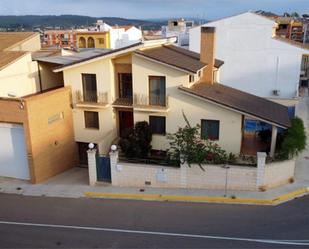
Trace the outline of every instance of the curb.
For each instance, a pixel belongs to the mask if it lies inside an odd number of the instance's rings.
[[[219,203],[235,204],[268,205],[276,205],[295,198],[303,196],[309,193],[309,188],[302,188],[295,191],[284,194],[274,198],[268,199],[241,198],[237,198],[214,196],[186,196],[172,195],[150,194],[137,194],[115,193],[93,192],[85,192],[84,195],[90,198],[99,198],[122,199],[144,200],[151,201],[168,201],[191,202]]]

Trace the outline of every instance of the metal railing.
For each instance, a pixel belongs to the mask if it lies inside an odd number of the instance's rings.
[[[83,92],[79,90],[76,90],[74,96],[75,101],[73,101],[77,104],[92,104],[90,103],[104,105],[108,104],[108,94],[109,93],[105,92],[89,91]]]
[[[143,94],[134,94],[133,103],[134,106],[149,107],[166,107],[166,109],[169,105],[169,96],[151,96]]]

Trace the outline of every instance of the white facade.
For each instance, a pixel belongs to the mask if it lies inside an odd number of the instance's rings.
[[[263,97],[283,99],[291,99],[298,96],[298,90],[301,67],[302,55],[309,52],[300,48],[282,41],[276,40],[273,36],[273,29],[275,22],[262,16],[248,12],[202,25],[216,27],[216,46],[215,57],[226,62],[220,69],[220,83]],[[201,26],[190,29],[190,42],[189,49],[196,52],[200,53],[200,32]]]
[[[139,29],[133,26],[126,30],[124,27],[114,28],[110,29],[110,45],[112,49],[115,49],[127,46],[140,42],[142,39],[142,31]]]

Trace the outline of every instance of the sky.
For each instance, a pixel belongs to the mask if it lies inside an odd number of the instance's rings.
[[[118,17],[140,19],[183,17],[201,18],[211,20],[231,15],[250,10],[261,10],[271,11],[280,14],[287,12],[297,12],[301,14],[309,13],[309,0],[0,0],[0,15],[42,15],[49,14],[53,15],[68,14],[74,14],[98,17]]]

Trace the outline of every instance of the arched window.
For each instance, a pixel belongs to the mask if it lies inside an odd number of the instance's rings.
[[[86,39],[84,37],[80,37],[79,40],[79,48],[86,48]]]
[[[95,48],[95,42],[93,38],[91,37],[89,37],[87,42],[88,46],[86,47],[91,48]]]

